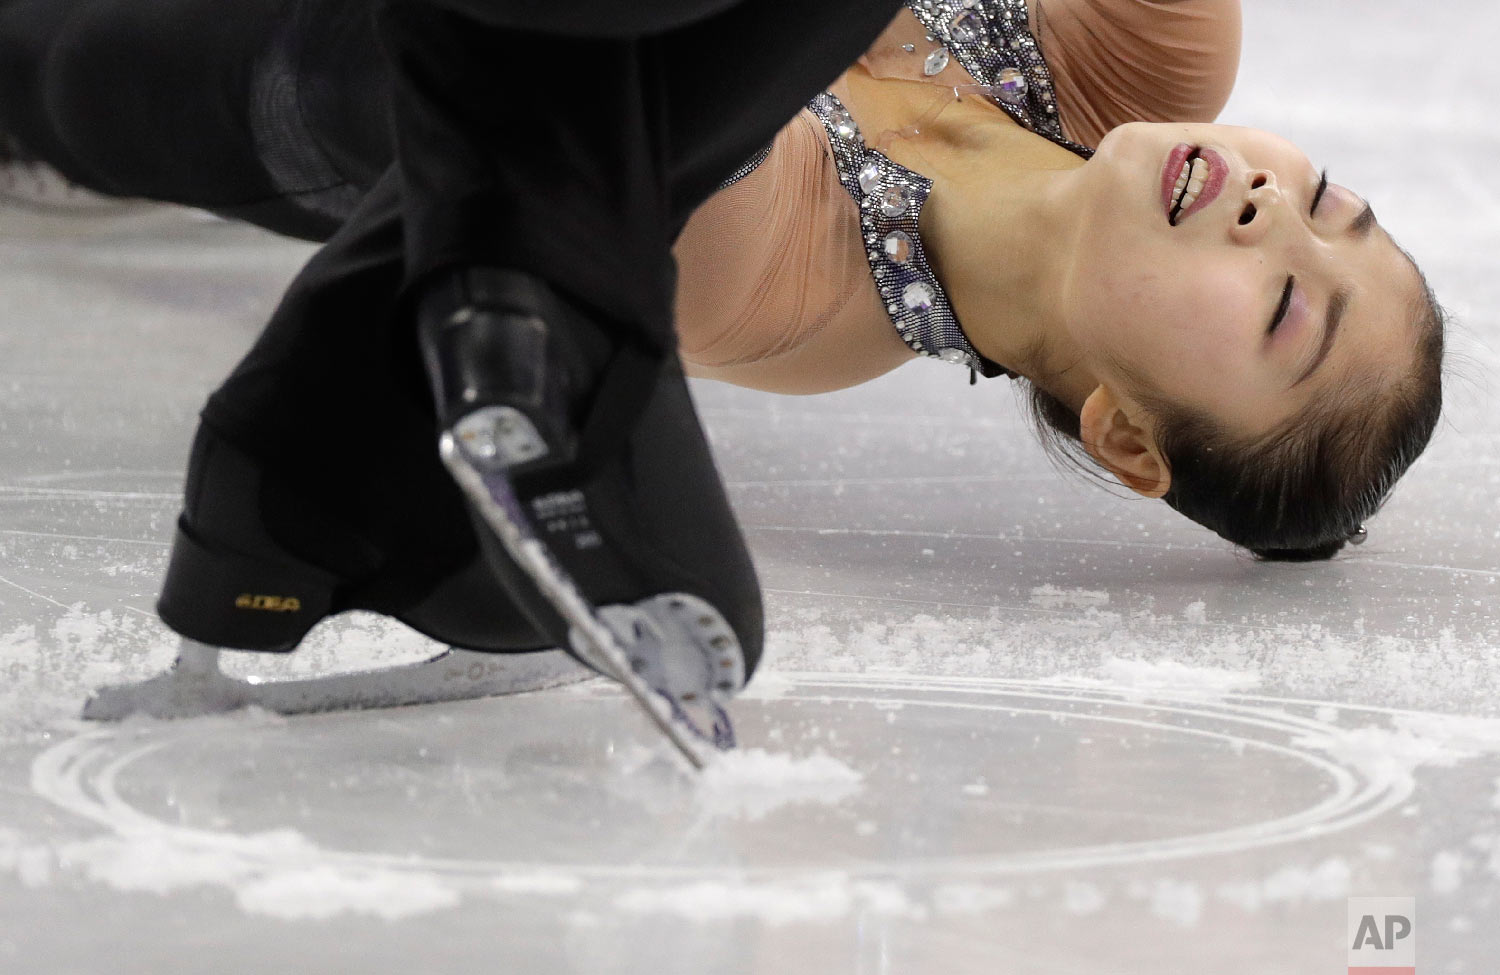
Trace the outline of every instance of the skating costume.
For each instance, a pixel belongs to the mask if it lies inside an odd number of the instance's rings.
[[[153,176],[139,156],[183,154],[171,169],[186,191],[152,193],[232,213],[297,196],[336,206],[335,185],[288,186],[288,171],[262,160],[332,162],[341,147],[256,126],[262,108],[277,116],[283,87],[341,86],[347,101],[386,97],[395,156],[291,288],[257,344],[205,407],[160,612],[191,643],[240,649],[291,650],[316,621],[346,608],[370,608],[406,621],[447,642],[496,651],[561,646],[643,698],[645,686],[667,698],[673,710],[738,689],[755,669],[763,636],[759,585],[674,357],[672,241],[689,213],[885,26],[897,4],[852,0],[808,6],[797,31],[785,30],[785,6],[765,0],[661,0],[646,7],[597,1],[521,6],[484,0],[293,3],[124,5],[11,0],[0,7],[0,128],[83,184],[130,195]],[[226,187],[212,170],[219,153],[249,171]],[[385,56],[387,85],[363,86],[359,71]],[[167,131],[167,144],[130,130],[134,114]],[[148,64],[163,83],[114,89]],[[777,69],[748,86],[745,66],[765,56]],[[354,88],[337,59],[353,51]],[[514,517],[513,533],[497,530],[497,516]],[[55,117],[71,96],[77,118]],[[132,111],[112,117],[111,98]]]
[[[91,3],[85,12],[66,0],[0,1],[0,129],[24,135],[30,148],[82,184],[105,191],[197,205],[307,239],[328,240],[384,175],[396,151],[388,122],[390,74],[368,5],[352,0],[245,0],[230,11],[204,0],[179,0],[147,10],[133,0]],[[724,165],[696,208],[675,201],[675,314],[685,356],[707,375],[776,389],[788,371],[788,354],[802,349],[813,377],[795,377],[790,393],[848,386],[892,369],[910,357],[896,329],[883,349],[848,340],[854,322],[883,318],[890,303],[872,281],[871,245],[848,196],[852,175],[833,166],[846,158],[812,108],[805,108],[769,140]],[[858,58],[873,75],[947,86],[981,83],[996,87],[995,109],[1067,147],[1092,145],[1112,125],[1125,120],[1212,119],[1227,96],[1238,62],[1237,0],[1037,0],[1034,19],[1020,0],[977,3],[911,1]],[[610,115],[592,79],[609,75],[574,47],[516,42],[504,55],[530,103],[558,103],[577,90],[595,124]],[[715,50],[741,50],[740,42],[706,27],[690,38],[703,50],[682,54],[700,68],[692,105],[716,126],[731,120],[734,102]],[[758,75],[778,75],[780,41],[743,57]],[[614,250],[639,252],[641,244],[621,239]],[[884,267],[889,280],[904,278],[908,270]],[[510,123],[523,136],[531,131],[520,116]],[[625,274],[638,286],[653,274]]]
[[[927,256],[919,226],[921,211],[932,188],[932,180],[894,161],[865,138],[854,115],[832,91],[825,91],[812,100],[804,112],[818,123],[835,176],[857,212],[845,214],[840,223],[857,228],[858,239],[832,242],[833,247],[856,248],[869,264],[859,299],[846,303],[865,315],[871,312],[869,285],[874,284],[874,305],[882,309],[904,344],[916,353],[960,365],[984,377],[1013,376],[1006,368],[985,358],[970,343]],[[898,17],[860,62],[873,72],[980,94],[1024,127],[1088,158],[1092,150],[1065,137],[1050,71],[1029,28],[1026,0],[1001,0],[978,6],[934,0],[915,0],[908,6],[913,18]],[[753,174],[772,154],[768,152],[725,182],[723,200],[711,202],[695,219],[712,222],[716,207],[745,206],[746,201],[730,199],[752,195]],[[723,341],[694,350],[699,356],[724,358]],[[789,139],[781,144],[782,151],[795,151]],[[905,57],[886,54],[893,47]],[[940,111],[943,94],[935,90]],[[688,235],[699,230],[690,223]]]
[[[932,185],[919,170],[906,170],[878,150],[900,133],[863,129],[858,100],[842,103],[843,80],[815,99],[691,216],[674,248],[679,264],[677,316],[682,353],[698,375],[780,392],[814,393],[862,383],[910,361],[914,352],[948,359],[987,375],[1001,374],[1000,364],[984,363],[967,341],[927,260],[918,219]],[[1238,51],[1236,0],[1192,0],[1167,5],[1133,0],[1039,0],[1035,19],[1021,0],[976,4],[916,1],[908,4],[858,61],[872,77],[930,86],[935,107],[952,103],[953,89],[1081,156],[1112,125],[1128,120],[1213,119],[1232,85]]]
[[[707,599],[740,644],[734,682],[747,678],[759,654],[760,606],[753,572],[674,365],[672,241],[709,196],[755,187],[777,129],[889,25],[893,4],[811,4],[790,27],[782,4],[687,0],[650,8],[587,2],[515,11],[478,0],[357,2],[350,0],[261,0],[225,7],[196,0],[157,4],[0,1],[0,128],[86,187],[197,205],[315,240],[334,235],[294,283],[259,342],[205,408],[162,612],[172,626],[205,644],[250,649],[290,649],[317,619],[346,608],[375,608],[451,643],[487,650],[532,650],[567,638],[558,617],[528,609],[490,542],[482,504],[513,489],[541,525],[540,506],[562,503],[566,477],[609,477],[625,491],[584,490],[589,517],[559,517],[554,555],[600,543],[620,565],[582,554],[568,567],[596,604],[665,589]],[[924,256],[916,224],[928,184],[861,145],[854,122],[825,94],[812,107],[849,199],[891,225],[858,225],[848,237],[906,347],[1000,375],[968,345]],[[1040,83],[1047,74],[1016,1],[966,7],[933,3],[912,8],[933,38],[919,62],[925,78],[962,63],[1020,123],[1061,140]],[[432,447],[434,421],[456,438],[473,411],[505,416],[470,443],[469,462],[509,456],[505,486],[457,489]],[[560,467],[532,470],[508,437],[517,416]],[[1018,105],[1010,69],[1038,82]],[[658,443],[632,425],[653,415],[664,435]],[[508,368],[532,351],[552,372]],[[602,544],[589,518],[613,520]]]

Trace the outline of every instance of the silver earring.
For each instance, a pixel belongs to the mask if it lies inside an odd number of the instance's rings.
[[[1347,540],[1350,544],[1357,545],[1361,545],[1366,542],[1368,535],[1367,530],[1361,525],[1349,536]]]

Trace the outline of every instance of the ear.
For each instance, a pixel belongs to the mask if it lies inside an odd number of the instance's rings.
[[[1107,386],[1101,384],[1087,398],[1080,413],[1080,432],[1086,448],[1092,456],[1126,486],[1148,498],[1160,498],[1169,490],[1171,479],[1170,467],[1157,448],[1149,419],[1138,405],[1122,400]]]

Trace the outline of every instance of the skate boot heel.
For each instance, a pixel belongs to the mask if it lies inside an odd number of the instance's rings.
[[[292,651],[313,626],[332,612],[336,577],[309,566],[268,562],[221,547],[212,546],[195,536],[185,523],[180,520],[167,573],[156,610],[168,627],[203,644],[230,649],[281,652]]]
[[[309,564],[275,543],[262,523],[264,480],[259,464],[202,424],[194,442],[185,499],[157,609],[162,620],[178,634],[203,644],[228,649],[273,652],[290,652],[317,623],[334,612],[340,578],[332,572]]]

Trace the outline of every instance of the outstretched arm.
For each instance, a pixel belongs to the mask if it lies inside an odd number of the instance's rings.
[[[1241,42],[1241,0],[1030,0],[1035,34],[1055,74],[1061,113],[1070,137],[1093,146],[1111,129],[1128,121],[1213,121],[1228,100],[1238,70]]]

